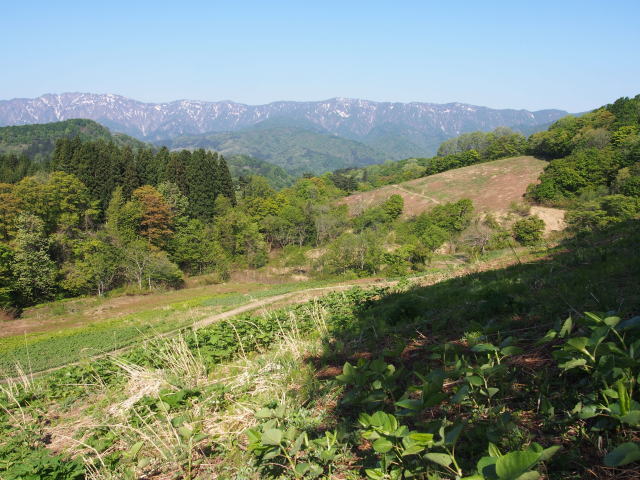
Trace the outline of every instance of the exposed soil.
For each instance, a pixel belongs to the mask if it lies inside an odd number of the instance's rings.
[[[528,185],[536,182],[546,163],[533,157],[525,156],[493,161],[456,169],[394,185],[385,186],[375,190],[355,194],[345,198],[343,202],[347,204],[351,215],[356,215],[366,208],[381,203],[393,194],[400,194],[405,202],[403,217],[414,216],[438,204],[468,198],[472,200],[477,211],[506,211],[511,203],[521,201]]]
[[[545,233],[548,234],[553,231],[562,231],[567,227],[564,219],[565,215],[565,210],[553,208],[537,206],[532,206],[530,212],[532,215],[536,215],[542,219],[545,223]]]

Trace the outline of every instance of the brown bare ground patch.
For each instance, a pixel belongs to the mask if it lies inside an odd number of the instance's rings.
[[[532,206],[530,211],[531,215],[536,215],[542,219],[545,223],[545,234],[548,234],[553,231],[562,231],[567,227],[564,219],[565,215],[565,210],[555,208],[536,206]]]
[[[471,199],[478,211],[506,211],[510,204],[521,200],[528,185],[536,182],[546,163],[531,156],[522,156],[488,162],[452,170],[438,174],[413,180],[396,185],[385,186],[375,190],[354,194],[342,200],[348,207],[351,215],[356,215],[365,208],[382,202],[393,194],[400,194],[405,202],[404,217],[411,217],[431,208],[439,203],[451,202],[466,198]]]

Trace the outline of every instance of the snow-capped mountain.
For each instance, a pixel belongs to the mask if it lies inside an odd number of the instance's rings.
[[[532,127],[552,122],[568,113],[560,110],[531,111],[510,109],[495,109],[459,103],[439,104],[413,102],[405,103],[377,102],[357,99],[335,98],[323,101],[302,102],[282,101],[253,106],[229,101],[214,102],[182,100],[165,103],[146,103],[113,94],[65,93],[61,94],[46,94],[34,99],[0,100],[0,126],[51,122],[74,118],[88,118],[99,122],[117,132],[125,133],[143,140],[154,141],[211,132],[230,132],[254,126],[266,120],[281,119],[310,123],[329,133],[369,143],[392,131],[397,135],[409,137],[419,144],[449,138],[464,132],[479,130],[490,130],[498,126]]]

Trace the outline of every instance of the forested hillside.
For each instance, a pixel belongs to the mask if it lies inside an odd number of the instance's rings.
[[[62,296],[103,292],[131,283],[139,289],[180,285],[184,274],[213,272],[223,280],[232,268],[264,266],[270,249],[323,247],[322,254],[310,267],[325,274],[400,274],[423,269],[436,250],[446,243],[471,251],[508,247],[509,237],[526,244],[538,240],[542,229],[535,219],[474,219],[474,205],[466,199],[442,204],[415,218],[401,218],[405,203],[400,195],[391,195],[349,217],[346,206],[335,201],[356,188],[368,188],[410,176],[423,176],[528,151],[552,159],[537,185],[530,188],[529,197],[534,201],[569,207],[568,222],[577,230],[592,230],[638,215],[638,99],[623,99],[579,118],[569,117],[554,124],[547,132],[534,134],[529,140],[507,129],[464,135],[441,145],[439,157],[380,166],[373,170],[350,171],[299,180],[291,187],[276,191],[263,176],[251,175],[234,185],[224,157],[204,150],[172,152],[147,148],[135,149],[102,140],[84,142],[80,136],[58,139],[48,173],[1,185],[2,286],[5,307],[14,308]],[[465,232],[474,220],[475,232]],[[297,261],[310,264],[304,256]]]
[[[386,480],[530,480],[637,479],[640,456],[640,307],[638,243],[640,212],[640,100],[623,98],[579,118],[567,117],[527,139],[508,131],[465,135],[441,145],[441,155],[418,164],[420,177],[443,171],[452,176],[518,162],[508,156],[527,152],[549,160],[539,178],[506,213],[481,213],[468,197],[438,204],[408,216],[402,196],[391,193],[349,215],[347,191],[399,179],[407,163],[388,165],[389,173],[369,180],[361,170],[303,178],[277,192],[266,178],[253,174],[234,186],[224,157],[209,151],[134,150],[107,142],[63,138],[57,142],[51,170],[0,185],[0,307],[16,316],[23,307],[68,296],[138,294],[180,286],[185,276],[207,273],[208,282],[225,281],[232,269],[259,269],[271,263],[333,281],[380,275],[396,280],[337,291],[319,298],[300,295],[299,305],[282,305],[236,316],[219,316],[197,323],[208,304],[239,299],[195,297],[183,305],[180,320],[170,306],[142,313],[163,318],[163,323],[109,322],[36,336],[22,334],[0,339],[0,365],[11,371],[0,385],[0,473],[6,479],[185,479],[234,478],[279,480],[324,478]],[[529,212],[534,203],[566,208],[569,230],[545,240],[543,220]],[[30,370],[65,366],[36,379]],[[103,352],[128,347],[103,358],[87,352]],[[149,338],[136,342],[142,327]],[[542,160],[524,157],[539,167]]]
[[[247,155],[267,161],[283,168],[291,174],[301,176],[304,172],[318,174],[346,167],[356,167],[385,161],[385,154],[357,141],[336,136],[317,128],[310,129],[292,125],[269,122],[264,124],[234,132],[214,133],[188,137],[179,137],[162,143],[169,143],[172,149],[183,148],[204,148],[218,151],[226,155]]]
[[[334,172],[331,178],[340,187],[349,191],[370,189],[406,181],[443,172],[452,169],[503,158],[521,155],[527,152],[527,139],[521,134],[505,127],[501,127],[491,132],[476,132],[466,133],[442,143],[439,148],[436,156],[427,158],[413,158],[364,167],[360,169],[351,168],[338,170]]]
[[[49,160],[54,149],[57,140],[63,138],[72,138],[77,137],[83,140],[96,140],[100,139],[113,142],[119,146],[127,145],[133,148],[144,148],[146,144],[136,139],[120,133],[113,133],[107,128],[92,120],[80,119],[73,119],[59,122],[40,124],[0,127],[0,154],[6,153],[23,154],[36,162]]]
[[[233,155],[226,158],[232,177],[241,185],[248,181],[249,177],[256,175],[265,178],[275,190],[290,186],[295,182],[296,177],[277,165],[245,155]]]

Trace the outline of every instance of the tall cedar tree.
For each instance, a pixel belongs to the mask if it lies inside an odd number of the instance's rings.
[[[220,155],[218,169],[220,178],[219,182],[220,184],[220,188],[219,193],[225,196],[230,200],[232,205],[236,206],[237,204],[235,196],[235,190],[232,178],[226,161],[222,155]]]
[[[191,215],[204,221],[211,220],[213,216],[215,200],[220,190],[219,184],[220,178],[218,164],[218,157],[217,153],[208,152],[202,149],[194,151],[191,156],[191,160],[187,168],[187,178],[189,189],[188,195]]]
[[[188,196],[188,185],[186,171],[187,173],[187,167],[190,162],[191,154],[188,150],[183,150],[177,153],[174,152],[169,155],[165,170],[165,180],[178,185],[182,193]]]
[[[124,169],[124,175],[122,181],[123,193],[126,198],[130,198],[132,192],[142,185],[142,181],[140,169],[132,150],[128,145],[123,149],[122,154]]]

